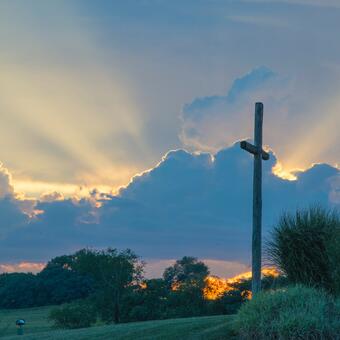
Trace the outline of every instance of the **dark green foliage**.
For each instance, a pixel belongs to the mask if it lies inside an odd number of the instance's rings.
[[[197,260],[197,258],[185,256],[181,260],[177,260],[173,266],[166,268],[164,272],[163,277],[168,286],[168,287],[179,286],[181,287],[186,286],[195,286],[199,288],[203,288],[205,279],[209,274],[209,270],[207,266],[202,262]]]
[[[32,274],[20,273],[6,273],[0,275],[0,308],[22,308],[34,306],[36,305],[36,299],[39,293],[38,284],[36,276]]]
[[[283,275],[280,275],[276,277],[274,276],[269,275],[265,275],[262,279],[261,284],[262,289],[266,291],[266,290],[270,290],[282,288],[289,286],[289,282],[287,277]],[[250,291],[251,284],[251,280],[249,280],[249,289]]]
[[[216,301],[216,305],[220,307],[220,314],[234,314],[238,311],[242,304],[248,300],[251,288],[251,279],[246,279],[232,284],[233,289],[226,292],[221,298]],[[263,279],[262,282],[263,284]]]
[[[124,320],[129,321],[142,321],[149,320],[162,319],[167,317],[167,310],[169,290],[166,285],[165,281],[162,279],[151,279],[143,281],[143,285],[130,292],[130,294],[126,296],[125,301],[124,299],[125,310]]]
[[[51,266],[56,267],[61,267],[65,269],[72,269],[76,261],[76,259],[74,255],[61,255],[63,256],[58,256],[52,259],[48,262],[47,267]]]
[[[179,317],[206,315],[213,314],[212,309],[209,310],[208,305],[214,303],[204,299],[203,292],[205,285],[205,280],[209,272],[207,266],[203,263],[192,257],[185,257],[177,261],[174,265],[166,269],[163,275],[164,279],[159,279],[145,280],[143,286],[133,290],[127,297],[124,302],[127,312],[124,316],[124,321],[139,321]]]
[[[4,308],[14,308],[66,303],[76,300],[86,301],[86,308],[96,311],[96,315],[103,321],[108,323],[117,322],[139,321],[218,314],[231,314],[236,312],[245,299],[244,291],[249,289],[249,283],[239,283],[235,290],[214,301],[209,301],[204,298],[203,290],[206,284],[206,278],[209,274],[208,267],[202,262],[192,257],[184,257],[165,270],[163,279],[142,280],[143,264],[135,254],[129,250],[120,252],[110,248],[106,250],[95,250],[83,249],[73,254],[53,258],[39,274],[6,274],[0,275],[0,305]],[[88,324],[85,317],[83,324],[77,319],[85,307],[78,303],[72,303],[56,309],[51,316],[59,327],[84,327]],[[64,315],[70,311],[69,319]]]
[[[37,276],[40,291],[37,302],[40,305],[44,305],[48,300],[48,304],[59,304],[88,297],[94,290],[94,282],[88,275],[80,274],[63,267],[49,263]]]
[[[66,304],[56,308],[52,309],[48,318],[53,321],[55,327],[60,328],[74,329],[75,328],[84,328],[89,327],[96,322],[96,311],[92,304],[87,303],[85,299],[83,301]]]
[[[278,225],[273,230],[270,241],[267,246],[267,253],[269,258],[287,277],[290,282],[295,283],[300,283],[312,286],[321,287],[332,293],[339,292],[340,278],[339,268],[340,254],[340,218],[338,213],[334,211],[329,211],[319,207],[312,207],[311,209],[298,211],[294,214],[284,214],[279,221]]]
[[[241,307],[235,321],[235,327],[242,339],[252,339],[256,340],[267,339],[337,339],[340,332],[340,305],[333,299],[323,291],[298,285],[298,286],[280,289],[273,291],[261,292]]]
[[[93,281],[88,276],[80,274],[57,265],[49,263],[43,271],[36,275],[29,273],[22,273],[0,274],[0,308],[25,308],[39,306],[59,304],[87,297],[93,290]]]
[[[246,300],[246,296],[242,294],[242,291],[237,290],[233,291],[233,290],[225,293],[219,298],[215,300],[208,301],[206,302],[207,306],[207,315],[219,315],[226,314],[224,315],[234,314],[238,311],[241,306]]]
[[[82,249],[71,255],[66,255],[57,257],[50,261],[49,265],[50,269],[55,268],[61,268],[67,272],[75,274],[88,280],[91,284],[91,295],[89,300],[96,309],[102,320],[109,323],[113,321],[117,323],[121,321],[121,317],[125,307],[122,302],[130,293],[134,284],[138,283],[142,279],[143,264],[135,254],[129,250],[119,252],[117,249],[109,248],[105,250]]]
[[[143,264],[135,254],[131,250],[127,250],[120,252],[115,249],[109,248],[106,250],[97,250],[83,249],[77,252],[71,258],[66,258],[65,265],[71,269],[83,275],[87,275],[93,279],[95,284],[95,292],[93,298],[102,320],[109,322],[113,322],[117,323],[121,321],[121,317],[123,306],[123,301],[125,297],[130,291],[133,284],[137,284],[142,278]]]
[[[165,282],[169,290],[167,305],[168,309],[167,313],[169,317],[176,317],[197,316],[205,314],[206,302],[203,295],[203,291],[205,284],[205,280],[209,273],[208,267],[202,262],[193,257],[184,257],[180,260],[177,260],[174,265],[165,269],[163,276]]]
[[[332,288],[336,295],[340,297],[340,227],[339,227],[334,230],[334,232],[333,236],[331,239],[328,244],[327,249],[329,255],[330,267],[332,270],[331,269]],[[338,222],[340,225],[340,219],[339,217]]]
[[[187,285],[186,289],[180,289],[176,291],[170,291],[169,293],[167,307],[167,317],[170,318],[180,317],[197,316],[206,315],[205,311],[206,307],[206,301],[203,297],[202,290],[196,287],[189,289]]]
[[[205,283],[205,279],[209,273],[207,266],[203,263],[192,257],[185,257],[177,261],[174,265],[166,269],[163,275],[164,279],[160,279],[144,280],[143,285],[131,291],[124,301],[126,314],[124,316],[124,320],[135,321],[139,321],[188,316],[194,316],[206,314],[206,308],[207,302],[203,296],[203,290]]]
[[[244,303],[248,301],[251,295],[251,279],[244,279],[231,284],[232,288],[231,290],[225,292],[222,296],[215,300],[211,301],[207,301],[207,309],[206,314],[208,315],[235,314],[241,307]],[[270,275],[262,277],[261,286],[264,291],[280,288],[288,287],[288,282],[286,277],[282,276],[275,277]]]

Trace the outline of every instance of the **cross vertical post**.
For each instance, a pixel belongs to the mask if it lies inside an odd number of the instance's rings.
[[[261,255],[262,243],[261,241],[262,237],[262,161],[261,152],[257,152],[254,156],[253,192],[253,222],[252,245],[252,291],[254,295],[261,290],[261,276],[262,254]],[[255,110],[254,144],[257,149],[262,151],[262,136],[263,114],[263,103],[256,103]]]
[[[252,294],[254,295],[261,290],[261,273],[262,251],[262,160],[269,160],[269,154],[262,149],[262,136],[263,114],[263,103],[255,103],[255,115],[254,138],[254,146],[246,141],[242,141],[240,144],[241,148],[253,154],[254,156],[253,188],[253,219],[252,242]]]

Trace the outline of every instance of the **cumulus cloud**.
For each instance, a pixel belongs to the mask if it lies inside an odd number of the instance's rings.
[[[9,173],[8,169],[4,167],[2,163],[0,163],[0,197],[11,196],[13,196],[14,192],[13,186],[12,183],[12,178],[10,173]]]
[[[224,276],[233,274],[249,264],[250,258],[252,199],[252,157],[236,144],[215,154],[205,153],[193,153],[182,150],[171,151],[165,155],[160,163],[152,169],[134,178],[128,186],[121,189],[118,195],[105,195],[95,192],[91,198],[78,200],[66,199],[62,200],[38,202],[35,209],[43,212],[22,225],[19,233],[13,229],[8,230],[0,243],[0,256],[3,262],[8,263],[24,261],[33,262],[44,262],[53,256],[71,252],[83,247],[106,247],[131,248],[144,258],[154,260],[149,271],[151,276],[171,259],[176,259],[188,254],[203,259],[225,261],[211,264],[217,273]],[[263,225],[265,238],[283,210],[291,210],[317,203],[327,206],[339,206],[339,201],[335,199],[337,190],[334,183],[339,183],[339,169],[326,164],[318,164],[307,170],[296,173],[297,181],[288,181],[274,175],[270,169],[276,164],[275,154],[271,153],[271,159],[264,163],[263,175],[264,191]],[[5,217],[0,221],[1,227],[7,222]]]
[[[191,103],[184,106],[181,116],[182,122],[182,128],[180,137],[184,145],[200,150],[210,151],[215,152],[239,139],[252,136],[253,124],[251,117],[254,103],[254,99],[265,102],[266,106],[265,110],[269,112],[265,119],[272,120],[281,117],[281,122],[288,118],[288,113],[286,108],[289,100],[290,86],[290,81],[274,72],[266,67],[260,67],[253,70],[247,74],[235,80],[226,95],[217,95],[199,98],[194,99]],[[272,128],[276,126],[269,122],[268,125]]]
[[[230,88],[225,95],[216,95],[196,98],[190,103],[184,106],[181,115],[182,126],[179,137],[184,145],[192,150],[216,152],[222,148],[230,145],[236,140],[251,138],[253,134],[254,103],[258,101],[264,102],[264,144],[269,145],[276,151],[284,170],[289,171],[299,168],[307,168],[317,162],[336,163],[340,152],[338,142],[338,125],[340,124],[339,105],[337,101],[312,98],[314,92],[301,88],[301,84],[291,77],[280,74],[266,67],[262,66],[254,69],[248,73],[234,80]]]
[[[7,233],[10,232],[16,231],[26,224],[28,221],[28,213],[32,210],[33,202],[22,197],[20,198],[18,194],[14,190],[12,183],[12,178],[10,173],[7,168],[0,164],[0,214],[1,218],[0,229],[0,239],[4,238]]]
[[[64,200],[64,195],[56,191],[51,191],[49,192],[43,193],[40,197],[40,201],[45,202],[50,202]]]

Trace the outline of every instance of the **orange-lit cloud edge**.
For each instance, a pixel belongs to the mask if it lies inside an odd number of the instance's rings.
[[[2,167],[9,176],[11,185],[12,185],[15,193],[16,199],[21,200],[43,200],[41,201],[53,200],[54,195],[57,200],[68,198],[76,200],[93,197],[93,193],[95,192],[112,195],[119,195],[120,191],[126,188],[137,178],[149,173],[160,165],[167,157],[169,153],[181,150],[188,152],[191,152],[182,148],[170,150],[168,151],[155,166],[137,173],[129,178],[131,179],[125,184],[115,187],[108,184],[98,185],[91,185],[85,184],[83,185],[67,183],[45,182],[41,181],[27,180],[22,181],[14,179],[13,177],[6,168]],[[298,178],[298,173],[307,171],[321,162],[311,163],[308,167],[302,168],[294,168],[288,169],[283,166],[273,149],[267,146],[263,146],[265,150],[272,153],[276,159],[276,163],[272,168],[272,174],[282,179],[290,181],[296,181]],[[340,169],[339,163],[329,164],[337,169]],[[40,194],[34,195],[27,194],[27,192],[35,192]],[[210,153],[211,157],[211,161],[214,162],[214,155]],[[194,154],[201,154],[201,151],[195,151]],[[235,144],[239,142],[238,140]]]

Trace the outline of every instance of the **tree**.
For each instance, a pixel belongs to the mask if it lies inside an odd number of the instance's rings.
[[[102,319],[108,322],[113,321],[118,324],[121,319],[121,315],[123,298],[131,287],[142,279],[143,268],[144,264],[140,262],[138,256],[134,254],[131,250],[119,251],[115,249],[109,248],[106,250],[97,250],[83,249],[77,252],[73,255],[71,260],[67,257],[65,264],[79,273],[88,275],[94,280],[96,288],[95,298],[95,302],[100,310]]]
[[[206,306],[203,294],[203,290],[205,286],[205,280],[209,273],[208,267],[202,262],[193,257],[184,257],[180,261],[178,259],[174,265],[165,269],[163,276],[165,283],[170,291],[168,297],[169,317],[177,316],[191,316],[203,314]]]
[[[37,284],[39,288],[39,292],[36,303],[39,305],[55,304],[59,304],[85,298],[94,292],[94,280],[87,274],[79,273],[64,266],[57,262],[52,260],[48,264],[41,272],[37,274]]]
[[[126,307],[125,310],[129,313],[124,317],[128,321],[140,321],[160,319],[164,319],[166,316],[167,304],[169,291],[163,279],[150,279],[144,281],[139,287],[131,292],[124,301]]]
[[[36,297],[39,292],[35,275],[31,273],[5,273],[0,275],[0,308],[19,308],[32,307],[36,305]]]
[[[41,272],[35,275],[31,273],[6,273],[0,275],[0,308],[23,308],[55,304],[59,304],[72,301],[78,299],[85,298],[93,292],[93,281],[89,276],[83,275],[65,268],[59,265],[49,263]]]
[[[197,260],[197,258],[185,256],[181,260],[177,260],[175,264],[165,269],[163,277],[168,286],[169,287],[175,289],[187,285],[203,288],[205,283],[205,279],[209,274],[209,270],[207,266],[202,262]]]

